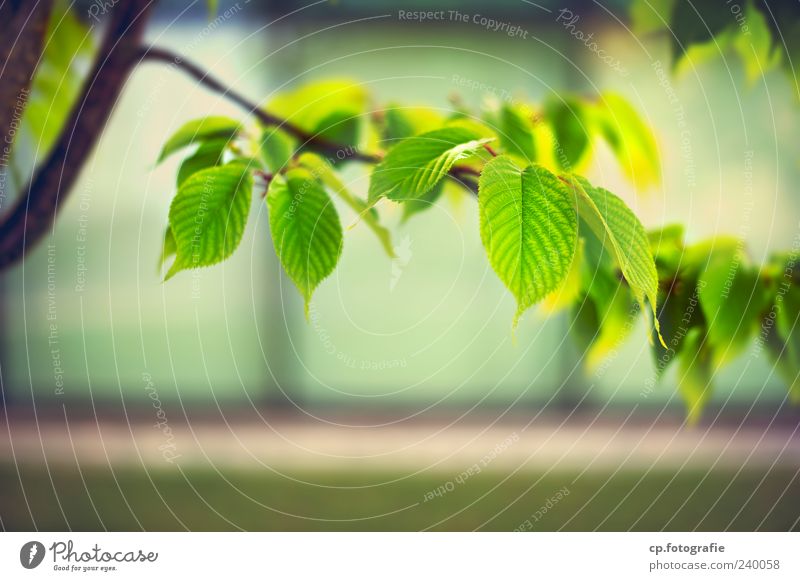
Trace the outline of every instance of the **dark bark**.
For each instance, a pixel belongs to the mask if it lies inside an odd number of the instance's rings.
[[[2,37],[0,41],[0,137],[4,151],[4,157],[8,157],[13,141],[13,124],[18,123],[28,98],[28,91],[43,50],[46,31],[54,0],[38,0],[15,9],[11,4],[4,4],[2,14],[5,20],[2,26]]]
[[[53,148],[28,185],[22,189],[20,198],[0,223],[0,268],[6,268],[21,259],[27,250],[43,239],[52,226],[62,201],[69,193],[100,136],[131,70],[139,60],[139,49],[148,14],[155,0],[120,0],[114,7],[106,33],[99,49],[95,64],[86,81],[82,93],[76,102],[72,112]]]

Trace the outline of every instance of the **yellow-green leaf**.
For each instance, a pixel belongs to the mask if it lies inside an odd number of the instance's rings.
[[[384,159],[373,170],[370,182],[368,199],[371,205],[384,196],[395,201],[403,201],[420,198],[432,189],[450,170],[457,161],[473,156],[491,139],[487,138],[481,139],[473,131],[460,127],[448,127],[402,140],[389,151]]]
[[[595,188],[584,178],[573,175],[566,178],[575,188],[580,216],[589,226],[599,240],[609,249],[631,289],[632,294],[643,310],[648,301],[655,314],[657,306],[658,278],[655,264],[646,232],[636,216],[620,198],[603,188]],[[659,331],[659,320],[654,316],[654,327]],[[659,332],[658,337],[662,345],[666,346]]]
[[[253,185],[251,176],[247,168],[238,163],[209,168],[195,173],[182,184],[170,207],[169,218],[170,229],[175,239],[176,259],[165,277],[166,281],[181,270],[213,265],[229,257],[238,246],[244,232],[249,211]]]
[[[553,174],[541,166],[535,164],[520,170],[509,156],[498,156],[486,164],[479,181],[479,205],[481,238],[492,267],[517,300],[517,310],[514,320],[515,326],[523,312],[559,287],[569,271],[577,243],[577,221],[572,191]]]
[[[311,172],[303,168],[297,168],[274,177],[270,184],[266,200],[268,207],[271,234],[275,250],[286,273],[296,285],[304,299],[306,312],[315,289],[334,269],[341,254],[343,238],[342,229],[336,209],[322,185]]]
[[[229,140],[238,134],[242,126],[237,120],[219,116],[210,116],[187,122],[176,131],[167,141],[163,147],[158,159],[159,163],[176,151],[193,143],[214,140]]]

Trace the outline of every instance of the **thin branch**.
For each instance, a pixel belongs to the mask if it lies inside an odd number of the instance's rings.
[[[263,109],[260,105],[229,87],[196,64],[188,61],[182,56],[167,49],[152,46],[140,48],[140,60],[149,61],[164,62],[181,70],[193,78],[206,88],[223,96],[241,107],[254,116],[263,124],[267,126],[277,127],[301,141],[303,145],[311,145],[339,159],[351,159],[371,163],[378,163],[382,159],[378,155],[360,152],[354,147],[335,143],[320,136],[308,132],[288,121],[273,115]]]
[[[471,167],[465,166],[454,166],[449,173],[450,177],[461,185],[468,189],[477,196],[478,192],[478,183],[474,178],[480,177],[480,171]]]
[[[311,145],[340,160],[351,159],[373,164],[379,163],[382,158],[379,154],[363,153],[351,146],[336,143],[306,131],[294,124],[268,112],[257,103],[231,88],[198,65],[186,60],[182,55],[160,47],[151,46],[140,48],[140,60],[166,63],[170,66],[175,67],[187,74],[208,89],[223,96],[241,107],[260,121],[265,126],[278,127],[301,141],[303,145]],[[479,177],[480,171],[464,166],[456,166],[450,172],[450,177],[477,195],[477,183],[469,177]]]

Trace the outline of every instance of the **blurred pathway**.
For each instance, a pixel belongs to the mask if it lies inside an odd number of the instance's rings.
[[[544,416],[530,423],[530,418],[507,418],[497,422],[492,417],[460,419],[456,416],[394,422],[369,416],[342,416],[321,421],[284,417],[262,419],[256,416],[201,417],[188,422],[183,418],[168,418],[164,413],[142,414],[136,417],[74,418],[67,423],[55,410],[37,418],[11,413],[8,420],[0,414],[0,461],[28,464],[135,465],[257,469],[263,467],[302,469],[373,470],[378,469],[404,470],[433,469],[464,471],[475,465],[484,469],[581,470],[716,468],[800,468],[800,431],[795,421],[770,422],[769,418],[749,423],[686,428],[676,419],[658,423],[588,416],[567,420],[563,417]]]

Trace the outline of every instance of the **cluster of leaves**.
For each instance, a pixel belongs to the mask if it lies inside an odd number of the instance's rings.
[[[338,209],[344,205],[372,230],[390,257],[394,254],[389,231],[381,224],[378,209],[387,200],[402,206],[405,220],[436,204],[446,187],[478,195],[480,234],[490,265],[518,302],[513,325],[528,308],[541,301],[549,308],[571,307],[576,334],[585,345],[589,365],[596,364],[627,334],[634,314],[652,312],[653,351],[661,368],[677,357],[685,371],[681,389],[693,418],[699,413],[715,369],[740,351],[763,317],[766,302],[741,302],[745,289],[769,289],[760,273],[745,263],[741,248],[729,240],[685,248],[681,230],[673,228],[649,234],[622,199],[573,172],[588,160],[594,138],[605,141],[636,184],[643,187],[659,178],[655,143],[650,132],[627,101],[610,94],[599,99],[553,98],[539,107],[513,102],[487,102],[479,115],[461,107],[446,115],[436,109],[390,105],[370,114],[362,87],[339,80],[307,85],[276,98],[266,106],[271,117],[285,117],[285,124],[252,129],[233,119],[211,116],[184,124],[165,144],[159,160],[191,146],[195,149],[179,165],[176,195],[170,208],[161,265],[174,256],[165,278],[186,269],[213,265],[231,256],[242,238],[254,193],[266,197],[272,241],[281,265],[308,305],[315,289],[336,268],[345,238]],[[365,198],[349,190],[337,175],[341,165],[352,158],[369,164],[370,177]],[[739,262],[726,303],[718,289],[734,256]],[[701,306],[684,331],[679,326],[697,287]],[[792,326],[782,322],[768,344],[790,343]],[[800,363],[782,350],[779,357],[789,371]]]
[[[688,421],[696,421],[711,396],[715,377],[719,370],[754,344],[754,354],[766,353],[778,374],[788,386],[790,402],[800,403],[800,333],[795,329],[800,309],[800,270],[796,270],[797,254],[785,253],[774,255],[764,266],[755,266],[747,255],[742,241],[727,237],[719,237],[691,245],[685,244],[683,226],[673,225],[647,233],[657,268],[659,283],[657,316],[666,344],[651,341],[655,371],[659,377],[676,361],[678,388],[686,404]],[[627,294],[622,292],[614,277],[614,270],[603,250],[589,240],[582,272],[583,281],[576,283],[582,298],[571,307],[575,334],[586,353],[586,361],[590,368],[596,367],[629,335],[632,328],[631,320],[638,309]]]
[[[781,65],[785,69],[794,85],[796,75],[792,68],[800,57],[800,3],[791,1],[746,0],[742,2],[712,2],[669,0],[635,0],[631,5],[631,18],[634,31],[639,34],[658,32],[663,33],[669,38],[675,63],[678,67],[699,62],[732,51],[743,61],[747,78],[752,81],[771,69]]]

